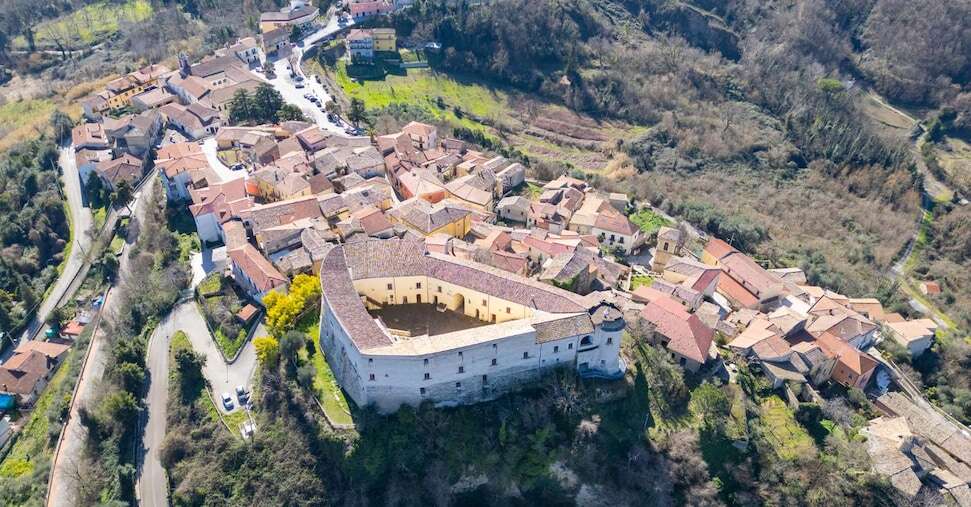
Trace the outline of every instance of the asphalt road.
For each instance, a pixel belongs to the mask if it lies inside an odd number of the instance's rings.
[[[222,392],[230,393],[235,403],[235,386],[244,385],[251,391],[249,384],[257,363],[255,351],[251,341],[247,343],[237,359],[231,365],[225,362],[206,326],[203,316],[194,300],[190,299],[179,305],[159,323],[150,339],[147,360],[150,382],[145,401],[147,416],[144,423],[143,441],[137,481],[137,492],[141,505],[152,507],[167,505],[167,482],[165,472],[159,458],[159,450],[164,440],[166,429],[166,412],[168,389],[168,351],[171,338],[179,330],[186,333],[195,351],[203,354],[206,358],[203,374],[209,383],[220,410],[226,411],[218,399]],[[255,336],[266,335],[262,322],[258,327]],[[241,409],[234,404],[233,410]]]
[[[64,429],[64,437],[53,459],[50,489],[47,505],[56,507],[75,505],[79,486],[78,465],[81,459],[87,435],[78,415],[80,408],[89,405],[102,391],[100,381],[104,374],[106,361],[109,351],[103,334],[100,329],[92,338],[87,360],[78,380],[77,392],[70,409],[70,417]],[[137,192],[132,207],[136,220],[143,219],[148,196],[153,194],[157,179],[153,172],[142,189]],[[116,283],[105,300],[102,310],[102,316],[114,315],[117,310],[117,302],[124,292],[125,283]],[[130,236],[120,259],[120,277],[124,277],[129,271],[129,245],[136,239]]]
[[[72,145],[59,149],[59,163],[64,194],[67,200],[73,226],[74,239],[71,251],[63,270],[51,289],[36,311],[35,315],[19,339],[18,344],[31,339],[45,328],[45,321],[69,288],[84,264],[84,259],[91,243],[91,239],[87,233],[92,223],[92,215],[90,209],[85,207],[82,199],[80,179],[77,169]],[[8,348],[0,359],[4,361],[13,353],[15,346]]]

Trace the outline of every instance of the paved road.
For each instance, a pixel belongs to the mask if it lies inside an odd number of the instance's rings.
[[[81,459],[87,435],[78,415],[80,408],[91,403],[102,390],[100,385],[109,351],[103,333],[99,331],[92,336],[88,358],[78,380],[77,391],[71,406],[70,415],[64,430],[64,435],[52,462],[52,471],[47,505],[56,507],[76,505],[78,482],[77,467]],[[132,207],[136,220],[143,220],[149,196],[153,195],[157,182],[154,172],[149,175],[149,179],[135,195]],[[116,315],[117,309],[117,301],[123,297],[125,283],[117,283],[110,291],[110,297],[106,298],[102,311],[102,316]],[[123,279],[129,272],[129,245],[136,239],[131,235],[122,254],[120,262],[119,277]]]
[[[255,350],[250,340],[233,364],[227,364],[218,349],[194,300],[190,299],[179,305],[163,319],[150,338],[147,361],[149,370],[150,384],[145,400],[147,415],[144,428],[142,450],[137,481],[137,491],[141,505],[153,507],[167,505],[167,482],[165,472],[159,458],[159,450],[164,439],[166,428],[166,412],[168,389],[168,350],[171,337],[180,330],[186,333],[195,351],[203,354],[207,358],[203,373],[217,399],[222,392],[230,393],[235,399],[235,385],[245,385],[251,390],[249,384],[257,364]],[[266,335],[262,322],[258,327],[255,336]],[[218,404],[221,411],[225,412],[224,406]]]
[[[236,172],[224,165],[218,157],[218,145],[215,137],[209,137],[204,140],[202,146],[202,150],[215,173],[220,177],[222,181],[227,181],[243,177],[245,173],[242,171]]]
[[[63,270],[46,297],[39,306],[33,318],[17,342],[22,343],[33,338],[45,328],[45,321],[69,288],[84,264],[84,259],[91,243],[91,239],[87,233],[92,223],[92,215],[90,209],[85,207],[82,199],[80,179],[76,166],[73,147],[67,146],[59,150],[59,163],[64,194],[67,200],[73,226],[74,239],[71,251]],[[11,354],[16,344],[4,352],[2,360],[6,360]]]

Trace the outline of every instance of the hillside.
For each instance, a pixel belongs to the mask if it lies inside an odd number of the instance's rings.
[[[392,19],[406,45],[438,41],[444,48],[429,60],[439,72],[474,76],[482,83],[506,86],[561,104],[599,121],[622,121],[643,129],[641,134],[626,136],[616,145],[630,157],[610,164],[605,185],[631,192],[725,237],[749,237],[742,246],[770,264],[800,263],[813,281],[839,286],[849,294],[873,293],[883,282],[883,275],[913,233],[918,207],[918,179],[909,139],[887,135],[865,100],[871,87],[893,100],[906,100],[926,109],[948,104],[967,83],[967,61],[960,49],[971,47],[971,41],[957,36],[951,46],[916,53],[886,33],[901,26],[885,14],[899,2],[844,2],[835,7],[823,2],[789,4],[754,2],[680,2],[581,0],[549,3],[512,0],[469,9],[453,9],[432,1]],[[906,40],[927,41],[942,29],[933,23],[907,25]],[[925,91],[900,90],[918,70],[935,76]],[[929,54],[951,62],[947,65],[930,64],[923,59]],[[924,16],[910,6],[902,11],[913,17]],[[505,12],[518,12],[513,20]]]

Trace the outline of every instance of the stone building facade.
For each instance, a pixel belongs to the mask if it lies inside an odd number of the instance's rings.
[[[324,257],[321,265],[322,305],[320,343],[339,383],[359,406],[373,404],[382,412],[396,411],[402,404],[417,405],[426,400],[444,406],[484,401],[529,384],[553,367],[575,368],[583,375],[612,376],[623,374],[618,352],[625,323],[620,311],[593,295],[581,296],[477,263],[426,252],[423,241],[390,239],[365,241],[333,247]],[[391,329],[367,311],[398,305],[424,304],[441,312],[453,312],[481,322],[476,326],[438,334],[409,336],[407,332]]]

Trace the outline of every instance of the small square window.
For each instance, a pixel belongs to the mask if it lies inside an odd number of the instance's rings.
[[[373,373],[369,375],[369,381],[375,381],[375,373],[374,375]]]
[[[437,287],[437,292],[441,293],[442,291],[442,287],[440,286]]]
[[[511,313],[511,309],[510,307],[506,307],[506,313],[509,314]]]
[[[498,365],[497,364],[497,359],[493,358],[491,361],[491,365],[494,366]]]
[[[421,282],[417,282],[416,284],[416,288],[419,289],[421,289]]]
[[[463,353],[464,352],[460,351],[459,350],[458,355],[460,359],[463,358]]]
[[[482,305],[485,306],[487,305],[487,300],[483,299],[482,301]]]
[[[558,353],[559,349],[559,347],[558,346],[554,346],[554,353]]]
[[[424,361],[424,365],[427,366],[429,364],[429,360],[426,358],[422,361]]]
[[[573,344],[571,343],[568,344],[568,349],[571,350],[573,349]]]
[[[607,345],[612,344],[612,337],[608,337],[606,343],[609,344]]]
[[[459,366],[458,369],[458,373],[460,374],[464,373],[464,366]]]
[[[523,352],[523,359],[528,359],[529,357],[528,351],[524,351],[526,352]]]
[[[388,283],[390,284],[387,284],[387,290],[393,290],[393,288],[392,284]]]
[[[497,350],[497,344],[493,344],[492,346],[494,351]]]
[[[369,358],[368,361],[369,364],[373,364],[373,358]]]
[[[420,387],[420,395],[424,396],[426,394],[426,390],[423,386],[421,389]]]
[[[427,373],[424,373],[424,379],[426,380],[431,380],[430,373],[425,372]]]
[[[461,390],[462,387],[461,382],[456,382],[455,385],[456,389]]]

